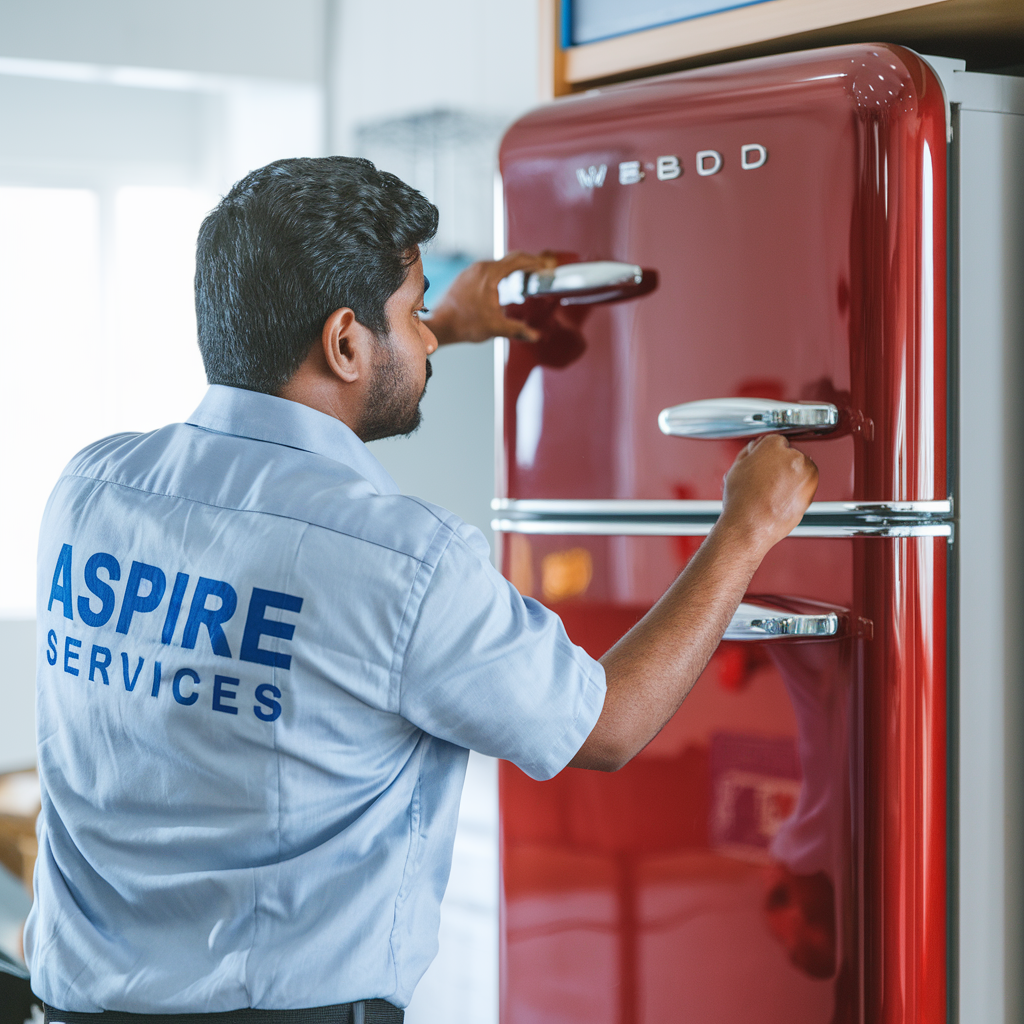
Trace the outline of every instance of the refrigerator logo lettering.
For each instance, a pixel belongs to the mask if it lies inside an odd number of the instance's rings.
[[[682,173],[682,168],[678,156],[658,156],[656,164],[656,171],[658,180],[671,180],[679,177]]]
[[[602,187],[604,183],[607,171],[607,165],[603,164],[599,166],[592,165],[588,168],[577,168],[576,173],[577,179],[582,187],[587,188]]]
[[[619,183],[625,185],[639,183],[645,176],[639,161],[626,161],[619,164]]]
[[[684,169],[682,159],[676,155],[657,156],[655,163],[644,163],[639,160],[622,161],[618,165],[618,180],[621,185],[640,184],[646,177],[645,171],[655,171],[658,181],[670,181],[682,176]],[[722,171],[725,166],[725,158],[721,152],[706,148],[695,153],[695,170],[700,177],[710,177]],[[762,144],[753,143],[740,146],[739,166],[743,170],[754,170],[764,166],[768,158],[768,148]],[[585,188],[602,187],[606,179],[607,164],[575,169],[576,177],[580,185]]]
[[[767,159],[768,153],[765,146],[758,144],[749,144],[741,146],[741,167],[745,170],[756,169],[764,165]]]
[[[710,176],[716,174],[722,169],[723,163],[723,157],[718,151],[712,150],[701,150],[696,155],[696,167],[698,175],[703,176]]]

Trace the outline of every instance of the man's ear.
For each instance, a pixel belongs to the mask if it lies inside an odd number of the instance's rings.
[[[335,310],[327,319],[322,330],[321,343],[326,363],[334,375],[346,383],[354,383],[360,379],[368,377],[372,359],[373,333],[357,321],[352,308],[345,307]]]

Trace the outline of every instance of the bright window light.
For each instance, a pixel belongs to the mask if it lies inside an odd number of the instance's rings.
[[[5,569],[0,574],[0,613],[31,616],[35,595],[35,555],[39,522],[47,495],[65,462],[90,439],[101,434],[106,421],[104,407],[108,402],[100,344],[99,202],[96,193],[79,189],[0,188],[0,336],[7,380],[0,415],[4,439],[3,494],[0,503],[0,555]]]
[[[187,417],[203,395],[205,380],[196,344],[192,288],[195,240],[199,224],[215,198],[192,189],[131,187],[116,190],[107,209],[96,192],[85,189],[0,187],[0,330],[7,382],[0,417],[5,444],[0,500],[0,617],[33,616],[35,600],[35,554],[39,523],[47,497],[62,468],[76,451],[98,438],[120,431],[145,431]]]
[[[193,286],[196,238],[201,221],[217,200],[210,195],[184,188],[126,187],[119,189],[115,199],[113,265],[110,269],[108,353],[109,379],[114,394],[118,395],[116,421],[111,421],[110,432],[127,430],[146,431],[186,418],[198,404],[207,386],[196,339]]]

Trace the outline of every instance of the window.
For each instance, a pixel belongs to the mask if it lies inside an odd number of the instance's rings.
[[[32,616],[35,597],[35,541],[45,501],[62,468],[76,451],[102,436],[121,431],[144,431],[186,417],[202,397],[206,382],[196,344],[192,289],[195,238],[202,219],[216,198],[208,193],[183,187],[124,187],[102,194],[89,189],[0,187],[0,329],[7,381],[0,414],[4,438],[3,497],[0,506],[0,616]]]

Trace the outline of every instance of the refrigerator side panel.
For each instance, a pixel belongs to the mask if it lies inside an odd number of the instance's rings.
[[[1024,117],[962,108],[959,119],[960,207],[959,244],[960,392],[958,530],[960,588],[959,721],[959,1021],[1018,1022],[1024,1014],[1022,983],[1024,901],[1021,890],[1024,724],[1021,631],[1024,603],[1022,595],[1022,458],[1021,401],[1024,394],[1024,192]]]
[[[865,1020],[874,1024],[925,1024],[946,1019],[947,890],[946,623],[948,541],[943,539],[909,538],[888,543],[866,542],[858,568],[856,606],[870,609],[872,640],[866,644],[862,691],[858,705],[863,717],[859,752],[862,762],[863,912],[865,916],[863,966]]]

